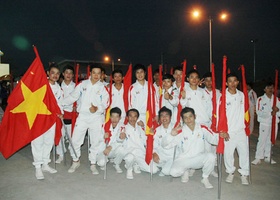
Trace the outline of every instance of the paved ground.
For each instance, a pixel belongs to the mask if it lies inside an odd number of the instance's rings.
[[[207,189],[200,183],[201,177],[201,170],[197,170],[194,175],[186,184],[181,183],[179,178],[174,178],[171,183],[170,177],[159,177],[157,174],[153,176],[153,181],[150,181],[150,177],[148,173],[135,174],[133,180],[126,180],[125,173],[121,174],[117,174],[113,168],[112,163],[108,164],[108,176],[106,180],[103,179],[103,171],[98,175],[92,175],[89,169],[89,164],[87,161],[86,145],[83,146],[82,150],[81,167],[74,173],[70,175],[67,171],[70,166],[70,157],[67,153],[67,167],[62,164],[57,165],[58,174],[49,174],[45,173],[45,179],[40,181],[35,179],[35,170],[32,164],[32,158],[30,144],[15,154],[7,160],[0,156],[0,200],[60,200],[66,199],[71,200],[103,199],[128,200],[132,199],[134,200],[153,199],[168,200],[173,199],[182,200],[186,199],[197,200],[195,199],[209,200],[217,199],[217,178],[210,177],[210,182],[214,185],[214,189]],[[277,144],[273,149],[274,155],[274,159],[279,164],[273,165],[262,162],[262,164],[257,166],[252,166],[252,184],[248,186],[241,185],[240,178],[236,171],[233,183],[229,184],[224,181],[226,176],[224,168],[223,169],[222,194],[221,199],[230,200],[243,200],[252,199],[256,200],[273,199],[279,199],[280,193],[280,147],[280,140],[278,139]],[[250,150],[251,159],[255,158],[254,157],[257,140],[257,124],[255,130],[250,140],[251,141]]]

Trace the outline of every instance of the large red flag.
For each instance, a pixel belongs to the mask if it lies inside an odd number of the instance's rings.
[[[148,68],[148,94],[147,101],[146,120],[146,133],[147,137],[146,154],[145,160],[148,165],[149,165],[152,159],[153,149],[153,139],[154,141],[153,135],[150,131],[151,128],[155,129],[154,120],[156,115],[155,112],[155,90],[153,84],[152,72],[152,68],[151,64]]]
[[[31,65],[9,97],[7,107],[4,114],[3,120],[0,126],[0,150],[3,156],[7,158],[39,136],[46,132],[58,119],[57,114],[62,114],[57,104],[57,102],[50,87],[48,80],[38,53],[36,47],[34,47],[36,57]]]
[[[226,112],[226,77],[227,69],[226,64],[227,58],[225,55],[223,58],[223,66],[222,83],[222,87],[220,103],[219,110],[219,115],[218,126],[217,128],[218,132],[228,132],[228,128]],[[217,148],[217,153],[223,154],[224,150],[224,139],[220,137],[219,136],[219,140]]]
[[[275,78],[274,91],[273,106],[274,108],[277,104],[277,100],[278,84],[278,70],[275,70]],[[274,146],[276,140],[275,136],[276,132],[275,134],[276,130],[276,116],[274,116],[276,115],[272,116],[272,120],[271,135],[271,141]]]
[[[183,63],[183,67],[182,78],[181,85],[179,93],[179,99],[183,98],[182,97],[182,95],[181,94],[184,89],[185,83],[186,70],[186,66],[187,64],[185,59]],[[180,122],[180,114],[182,110],[182,107],[180,103],[179,102],[177,109],[178,109],[176,122],[174,126],[175,127],[177,127]]]
[[[130,64],[127,71],[125,76],[123,80],[124,91],[123,95],[124,103],[125,112],[126,111],[127,113],[129,105],[128,100],[129,96],[128,98],[129,89],[132,83],[132,64]],[[127,124],[127,120],[126,118],[124,124]]]
[[[211,72],[212,80],[212,121],[211,128],[215,133],[217,130],[217,101],[216,87],[215,74],[215,67],[213,63],[212,64],[212,74]]]
[[[245,131],[247,136],[251,135],[250,134],[250,123],[249,106],[249,100],[247,88],[245,73],[245,70],[244,65],[241,65],[240,67],[242,74],[242,89],[244,96],[244,115]]]

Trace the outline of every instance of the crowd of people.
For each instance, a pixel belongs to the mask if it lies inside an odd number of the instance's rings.
[[[245,132],[245,121],[244,117],[245,109],[244,93],[238,90],[239,80],[237,75],[233,73],[227,74],[226,81],[227,88],[225,93],[228,130],[216,133],[211,128],[213,111],[212,92],[212,77],[211,72],[205,74],[201,77],[197,70],[192,70],[188,72],[182,88],[183,70],[181,66],[173,68],[173,74],[163,74],[161,78],[157,69],[153,72],[155,95],[156,116],[154,120],[158,121],[158,126],[149,131],[154,135],[152,160],[149,165],[145,162],[146,150],[146,114],[148,101],[148,88],[146,66],[139,64],[134,66],[134,74],[136,81],[130,87],[128,93],[128,105],[124,105],[124,73],[120,70],[112,71],[112,86],[104,81],[104,70],[98,65],[91,65],[89,78],[76,85],[73,81],[74,73],[73,67],[67,66],[62,70],[63,80],[60,86],[57,82],[60,76],[58,65],[52,64],[47,72],[49,83],[63,115],[59,115],[64,121],[62,140],[56,149],[57,156],[56,163],[61,163],[68,148],[72,159],[72,165],[67,172],[74,173],[80,166],[81,147],[87,133],[89,142],[89,156],[91,174],[99,174],[99,170],[104,170],[106,163],[112,161],[117,173],[124,173],[120,163],[124,162],[127,179],[134,179],[133,173],[146,172],[166,176],[181,177],[181,182],[188,182],[196,169],[202,169],[202,184],[207,188],[214,188],[207,178],[211,175],[217,177],[217,173],[214,169],[217,163],[216,150],[219,138],[224,138],[224,164],[228,175],[225,181],[229,183],[233,182],[236,170],[234,156],[235,149],[238,153],[240,181],[244,185],[248,185],[249,167],[249,153],[248,138]],[[252,134],[255,112],[260,123],[259,138],[255,159],[251,164],[258,165],[262,160],[276,164],[271,158],[271,144],[270,140],[272,116],[276,116],[276,134],[278,129],[280,102],[277,98],[277,105],[273,107],[273,83],[266,83],[264,90],[264,95],[258,98],[251,85],[247,85],[250,104],[250,130]],[[50,160],[50,153],[54,143],[55,123],[50,129],[39,137],[32,141],[31,146],[36,170],[35,174],[37,179],[44,179],[44,172],[54,173],[58,171],[49,166]],[[110,108],[110,130],[104,130],[106,108]],[[71,141],[72,147],[65,148],[65,131],[72,134]],[[221,94],[216,88],[217,109],[216,114],[219,120],[219,105]],[[76,121],[73,127],[73,113],[78,113]],[[181,121],[176,125],[178,115],[180,115]],[[160,86],[160,77],[162,81],[162,86]],[[183,109],[178,109],[179,104]]]

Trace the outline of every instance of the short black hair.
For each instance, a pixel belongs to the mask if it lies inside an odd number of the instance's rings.
[[[137,114],[138,119],[139,118],[139,114],[140,115],[138,110],[133,108],[131,109],[129,109],[126,113],[127,118],[128,117],[130,112],[136,112]]]
[[[120,117],[122,113],[122,112],[120,108],[116,107],[115,107],[111,109],[110,110],[110,117],[113,113],[117,113]]]
[[[144,65],[140,64],[136,64],[134,67],[134,72],[135,72],[140,69],[142,69],[146,74],[146,67]]]
[[[58,66],[55,62],[51,62],[50,64],[49,62],[49,67],[47,71],[49,71],[53,68],[55,68],[59,70],[60,72],[60,70]]]
[[[195,73],[199,76],[197,77],[200,77],[200,75],[198,71],[194,69],[190,70],[187,74],[188,79],[190,75],[190,74]]]
[[[64,66],[62,71],[63,73],[67,70],[71,70],[73,73],[74,75],[74,68],[70,65],[66,65],[65,68]]]
[[[204,80],[206,78],[212,78],[212,73],[210,72],[206,72],[203,76]]]
[[[90,71],[92,71],[92,69],[97,68],[101,70],[102,72],[102,67],[99,65],[95,63],[96,64],[91,64],[90,67]]]
[[[195,113],[194,109],[189,107],[184,107],[186,108],[183,108],[180,114],[182,119],[183,119],[183,115],[186,113],[191,112],[194,116],[195,114]]]
[[[265,87],[264,88],[271,86],[274,86],[274,83],[270,81],[269,81],[265,83]]]
[[[173,82],[175,81],[174,77],[170,74],[164,74],[162,78],[162,80],[169,79]]]
[[[112,72],[112,78],[116,73],[120,73],[123,77],[123,71],[119,69],[117,69]]]
[[[183,68],[180,66],[176,66],[173,68],[173,72],[174,74],[176,70],[181,71],[183,71]]]
[[[226,75],[226,79],[228,82],[228,78],[232,77],[236,77],[237,80],[239,80],[238,76],[234,73],[230,73]]]
[[[171,110],[164,106],[158,111],[158,116],[162,115],[161,114],[161,113],[166,112],[168,113],[171,118],[172,114]]]
[[[153,75],[157,73],[159,73],[159,68],[158,68],[153,71]]]

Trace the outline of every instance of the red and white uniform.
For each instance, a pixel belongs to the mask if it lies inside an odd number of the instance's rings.
[[[258,98],[257,101],[256,107],[257,119],[259,123],[260,121],[259,131],[259,135],[256,153],[255,158],[258,159],[264,159],[265,157],[270,158],[271,144],[271,134],[272,118],[271,111],[272,113],[273,101],[274,95],[270,98],[269,99],[265,93],[264,95]],[[276,131],[275,135],[277,139],[278,126],[280,114],[279,110],[276,115]],[[276,105],[280,110],[280,101],[276,97],[277,101]]]
[[[196,90],[193,90],[189,87],[185,87],[186,97],[185,99],[181,98],[180,101],[181,104],[183,108],[186,107],[190,107],[194,109],[196,114],[196,122],[203,125],[210,126],[212,113],[210,111],[211,109],[212,108],[207,105],[207,102],[211,101],[210,97],[206,93],[204,90],[198,87]]]
[[[212,144],[217,144],[218,140],[218,134],[211,132],[209,128],[204,125],[199,125],[197,122],[193,131],[186,125],[184,124],[182,128],[182,132],[176,136],[172,136],[170,133],[165,136],[162,141],[162,146],[167,149],[169,148],[173,149],[175,147],[177,148],[176,153],[177,155],[175,159],[171,168],[170,174],[174,177],[178,177],[182,175],[186,170],[191,169],[198,169],[202,168],[202,173],[203,171],[202,177],[207,178],[214,169],[215,161],[216,156],[212,153],[205,153],[205,140]]]
[[[138,165],[141,171],[150,172],[150,166],[145,162],[146,148],[146,140],[147,138],[142,128],[136,124],[135,128],[128,123],[125,127],[126,139],[123,140],[123,149],[121,153],[120,154],[120,159],[121,157],[125,160],[125,164],[127,170],[132,168],[134,164]],[[155,163],[153,165],[153,173],[157,173],[158,169]]]
[[[237,170],[241,175],[248,176],[249,174],[249,155],[248,138],[245,133],[244,110],[244,95],[241,91],[237,90],[235,94],[229,93],[227,88],[226,93],[226,112],[228,128],[228,133],[230,138],[229,141],[225,141],[224,154],[224,161],[227,173],[234,173],[236,168],[234,165],[234,152],[236,148],[239,156],[239,163],[240,169]]]
[[[99,81],[94,84],[91,83],[90,79],[83,81],[77,85],[74,91],[68,97],[64,99],[63,104],[68,106],[79,99],[81,100],[77,109],[79,113],[75,126],[72,138],[72,143],[77,154],[77,158],[70,147],[70,151],[73,161],[78,161],[81,154],[80,146],[84,143],[84,139],[87,129],[91,145],[89,149],[90,152],[89,157],[91,164],[96,164],[96,157],[98,150],[98,144],[103,136],[102,127],[104,120],[104,114],[105,110],[108,106],[109,102],[109,94],[106,89],[104,85]],[[93,105],[99,107],[95,113],[91,113],[89,109]]]
[[[62,80],[61,86],[62,92],[63,90],[64,98],[65,98],[69,96],[71,92],[73,92],[75,88],[75,84],[72,80],[68,85],[63,81]],[[63,149],[65,153],[66,152],[65,143],[61,144],[61,139],[57,147],[56,148],[56,152],[59,156],[63,156]],[[71,135],[71,124],[67,124],[66,123],[64,128],[63,126],[62,129],[62,138],[66,137],[65,136],[65,132],[67,131],[68,134]],[[64,106],[63,105],[64,115],[66,112],[71,113],[73,110],[73,104]],[[67,129],[66,131],[65,128],[66,126],[66,130]]]
[[[120,108],[122,112],[121,115],[121,122],[123,123],[125,119],[126,115],[126,113],[124,103],[123,97],[124,93],[124,88],[122,83],[122,86],[120,90],[116,89],[116,88],[113,83],[112,88],[112,99],[111,106],[109,107],[113,108],[116,107]]]
[[[179,103],[179,93],[177,89],[172,87],[170,87],[167,91],[171,96],[172,94],[173,99],[171,100],[166,100],[164,97],[165,89],[163,89],[162,94],[162,95],[159,100],[161,103],[161,107],[165,107],[171,110],[172,114],[171,122],[174,123],[176,123],[177,115],[177,107]]]
[[[54,123],[51,128],[40,136],[35,139],[31,142],[31,148],[33,156],[34,161],[33,164],[36,168],[41,168],[42,163],[43,164],[47,164],[51,161],[50,158],[50,152],[53,146],[54,142],[55,131],[56,127],[56,123]],[[63,112],[62,105],[63,93],[58,83],[53,84],[55,85],[50,84],[50,87],[55,97],[59,107],[60,107],[62,114]]]
[[[170,175],[170,170],[173,163],[174,148],[163,148],[162,143],[163,138],[166,137],[167,134],[170,134],[174,126],[173,122],[172,124],[171,122],[168,127],[169,128],[164,128],[163,125],[160,126],[156,128],[154,138],[153,148],[153,152],[158,154],[160,160],[159,161],[158,166],[162,168],[161,172],[165,175]]]
[[[249,107],[250,121],[250,135],[253,131],[254,127],[254,119],[256,104],[257,100],[257,96],[256,92],[252,89],[248,92],[249,103]]]

